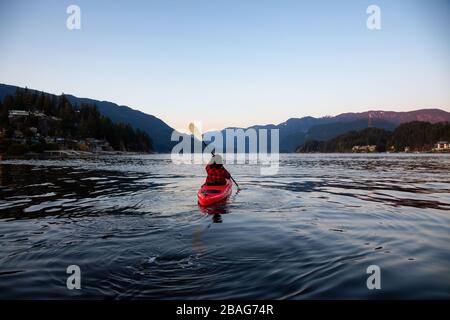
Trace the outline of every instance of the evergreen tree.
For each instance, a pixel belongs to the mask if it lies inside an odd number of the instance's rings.
[[[44,93],[42,92],[37,96],[36,100],[35,105],[34,103],[36,109],[41,112],[45,111],[44,110],[44,102],[45,98],[44,97]]]
[[[125,151],[135,151],[148,152],[152,150],[152,141],[148,135],[139,130],[135,130],[129,123],[113,123],[110,118],[101,115],[99,111],[95,105],[82,104],[79,109],[73,107],[67,98],[64,94],[59,97],[26,89],[17,89],[15,94],[6,96],[3,102],[0,102],[0,124],[2,128],[5,128],[6,138],[10,138],[15,129],[19,128],[30,141],[34,136],[34,131],[29,129],[32,127],[38,128],[39,132],[42,136],[54,136],[66,138],[83,139],[90,138],[103,139],[109,142],[113,149]],[[44,117],[29,116],[22,119],[20,118],[13,124],[8,121],[8,111],[12,109],[33,110],[35,109],[43,112],[48,117]],[[31,150],[42,150],[46,148],[55,147],[50,145],[40,146],[33,145]],[[59,120],[52,119],[51,116],[57,116]],[[6,150],[4,144],[0,149]],[[29,148],[21,148],[25,151]]]

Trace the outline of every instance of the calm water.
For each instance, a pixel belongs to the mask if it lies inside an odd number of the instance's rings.
[[[167,155],[128,157],[122,156],[82,160],[52,161],[3,161],[0,166],[0,298],[165,298],[209,299],[248,298],[264,299],[385,298],[450,298],[450,155],[282,155],[279,175],[262,177],[256,165],[228,166],[243,189],[233,194],[228,203],[205,212],[196,205],[196,192],[205,177],[201,165],[173,165]],[[66,287],[66,267],[72,264],[80,265],[82,289],[69,291]],[[366,288],[366,268],[373,263],[381,268],[381,290],[371,291]]]

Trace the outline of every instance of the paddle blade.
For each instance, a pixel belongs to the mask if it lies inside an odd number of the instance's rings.
[[[202,135],[200,131],[195,125],[193,122],[191,122],[188,127],[189,131],[195,136],[193,137],[197,138],[198,140],[202,140]]]

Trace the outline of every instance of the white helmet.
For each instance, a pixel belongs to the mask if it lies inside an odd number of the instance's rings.
[[[218,164],[222,165],[223,164],[223,160],[222,156],[218,155],[214,155],[211,159],[209,163],[210,164]]]

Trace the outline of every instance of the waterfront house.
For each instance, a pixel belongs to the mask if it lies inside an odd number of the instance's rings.
[[[94,152],[109,151],[113,150],[109,143],[105,140],[101,139],[88,138],[84,141],[86,141],[86,144],[90,152]]]
[[[47,116],[47,115],[43,113],[38,111],[35,111],[31,113],[32,115],[38,118],[46,118]]]
[[[352,152],[361,153],[369,153],[376,152],[376,145],[369,145],[361,146],[357,145],[352,147]]]
[[[432,150],[439,151],[450,151],[450,143],[447,141],[439,141],[434,145],[434,149]]]
[[[29,116],[29,112],[24,110],[9,110],[8,114],[8,118],[11,119],[13,119],[23,117],[27,117]]]

